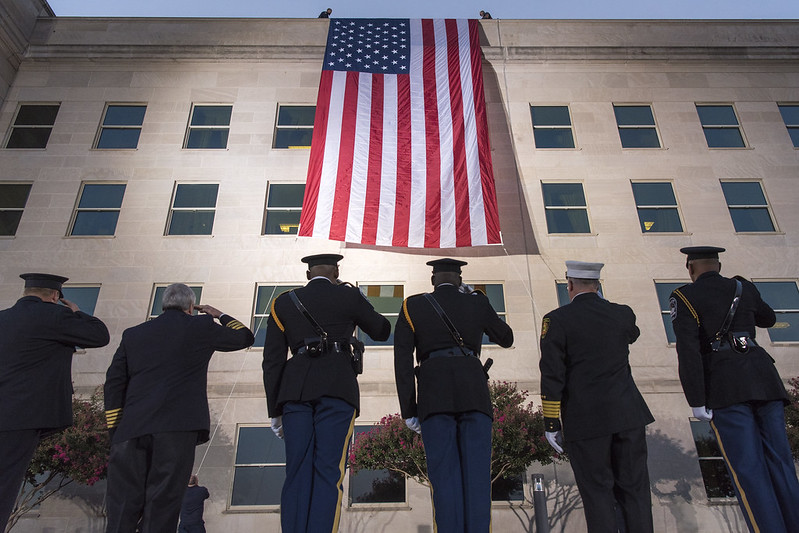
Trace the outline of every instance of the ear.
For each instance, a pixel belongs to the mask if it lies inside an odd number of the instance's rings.
[[[307,270],[306,273],[306,279],[309,280],[311,279],[311,275],[310,270]]]
[[[719,272],[721,272],[721,269],[722,265],[720,261],[719,262]]]

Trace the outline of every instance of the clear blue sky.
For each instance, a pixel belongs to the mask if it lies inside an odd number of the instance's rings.
[[[627,19],[799,19],[799,0],[533,0],[348,0],[343,2],[331,0],[48,0],[57,16],[171,17],[220,17],[315,18],[324,8],[333,8],[333,17],[477,18],[481,9],[488,11],[496,18],[519,19]]]

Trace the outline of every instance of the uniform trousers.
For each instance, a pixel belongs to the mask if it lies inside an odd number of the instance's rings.
[[[648,472],[645,426],[595,438],[570,441],[566,443],[566,448],[583,503],[588,533],[616,533],[619,529],[616,506],[617,502],[626,525],[626,531],[638,533],[651,533],[653,529],[650,486]]]
[[[352,437],[356,412],[353,406],[341,399],[329,397],[323,397],[309,402],[287,402],[283,407],[282,419],[286,454],[286,476],[281,495],[281,524],[283,533],[321,533],[338,531],[343,493],[342,485],[347,461],[349,444]]]
[[[438,533],[487,533],[491,529],[491,446],[492,418],[482,412],[470,411],[465,413],[431,415],[421,422],[422,434],[426,456],[428,475],[432,486],[433,514]]]
[[[40,429],[28,429],[25,430],[0,431],[0,526],[5,527],[9,517],[13,511],[16,499],[20,491],[25,474],[39,441]]]
[[[107,522],[106,533],[134,533],[139,526],[141,533],[174,533],[177,527],[182,501],[193,466],[195,450],[198,435],[196,431],[154,433],[112,444],[109,459],[106,502],[107,510]]]
[[[799,486],[788,440],[786,436],[783,401],[755,401],[714,409],[711,423],[731,477],[743,515],[750,530],[770,533],[799,532]]]

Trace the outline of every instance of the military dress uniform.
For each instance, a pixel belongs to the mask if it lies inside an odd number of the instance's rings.
[[[562,418],[562,433],[583,504],[589,532],[617,532],[617,522],[615,506],[618,501],[629,532],[644,533],[653,530],[645,432],[645,426],[655,421],[632,377],[629,361],[629,345],[636,341],[640,333],[633,310],[628,306],[609,302],[595,292],[585,292],[576,295],[570,303],[550,312],[543,317],[540,344],[541,395],[547,432],[559,431]],[[602,263],[568,262],[570,278],[598,279]]]
[[[378,313],[357,288],[347,284],[334,284],[326,277],[314,277],[304,286],[294,291],[300,302],[328,336],[326,345],[319,353],[312,350],[319,345],[320,337],[310,322],[294,303],[287,291],[273,300],[268,320],[264,349],[263,376],[269,416],[276,420],[281,416],[286,454],[286,476],[281,495],[281,530],[290,533],[337,531],[343,493],[342,484],[348,449],[360,403],[357,377],[353,367],[350,341],[356,327],[375,340],[384,341],[390,336],[390,322]],[[311,270],[316,265],[334,265],[343,257],[336,254],[320,254],[303,258]]]
[[[464,350],[460,349],[446,326],[424,294],[410,296],[402,304],[394,334],[395,377],[401,412],[404,419],[418,417],[425,449],[428,473],[432,487],[435,525],[438,533],[488,532],[491,524],[491,431],[493,411],[485,372],[479,358],[483,335],[487,334],[490,341],[506,348],[513,344],[513,330],[499,317],[486,296],[479,292],[463,293],[455,285],[444,283],[435,287],[432,295],[463,338]],[[459,272],[465,262],[449,259],[427,262],[437,271]]]
[[[182,500],[194,461],[195,446],[209,441],[210,420],[207,396],[207,368],[214,351],[236,351],[250,346],[254,340],[252,332],[239,321],[225,314],[219,317],[220,326],[210,315],[193,316],[179,309],[167,309],[156,318],[124,331],[120,344],[107,371],[104,389],[107,424],[111,433],[111,449],[109,462],[106,503],[107,509],[107,533],[133,533],[140,519],[142,533],[172,532],[176,529]]]
[[[785,388],[771,357],[756,341],[756,327],[772,327],[776,320],[775,312],[763,301],[755,285],[741,277],[742,294],[729,331],[739,338],[746,338],[747,349],[745,353],[724,349],[714,352],[711,348],[711,342],[722,327],[736,292],[736,279],[724,278],[717,270],[701,273],[693,282],[674,291],[670,298],[670,311],[676,339],[680,378],[687,401],[691,407],[705,407],[712,410],[711,426],[715,433],[747,524],[751,531],[775,533],[799,531],[799,486],[785,428],[784,409],[787,399]],[[716,258],[725,249],[714,247],[688,247],[680,250],[688,255],[688,261],[697,258]]]
[[[69,307],[44,301],[37,296],[29,295],[21,298],[10,308],[0,311],[0,525],[5,525],[11,513],[25,473],[41,437],[59,431],[73,424],[71,364],[76,347],[92,348],[105,346],[109,341],[109,333],[102,321],[81,311],[73,312]],[[38,287],[59,290],[66,277],[43,274],[22,274],[26,287]]]

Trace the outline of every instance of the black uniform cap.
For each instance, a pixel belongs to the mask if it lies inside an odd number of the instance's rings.
[[[66,277],[50,274],[38,273],[27,273],[19,275],[25,282],[24,286],[27,288],[31,287],[44,288],[58,290],[61,297],[63,297],[63,293],[61,292],[62,284],[69,279]]]
[[[687,261],[698,259],[718,259],[718,254],[726,251],[725,248],[710,246],[693,246],[689,247],[680,248],[680,252],[687,255]]]
[[[441,258],[443,259],[433,260],[426,263],[426,264],[433,267],[433,273],[444,272],[452,272],[460,274],[461,272],[461,267],[467,265],[467,262],[449,258]]]
[[[301,261],[308,264],[309,269],[316,266],[324,265],[337,266],[337,264],[344,256],[337,254],[317,254],[308,256],[302,258]]]

